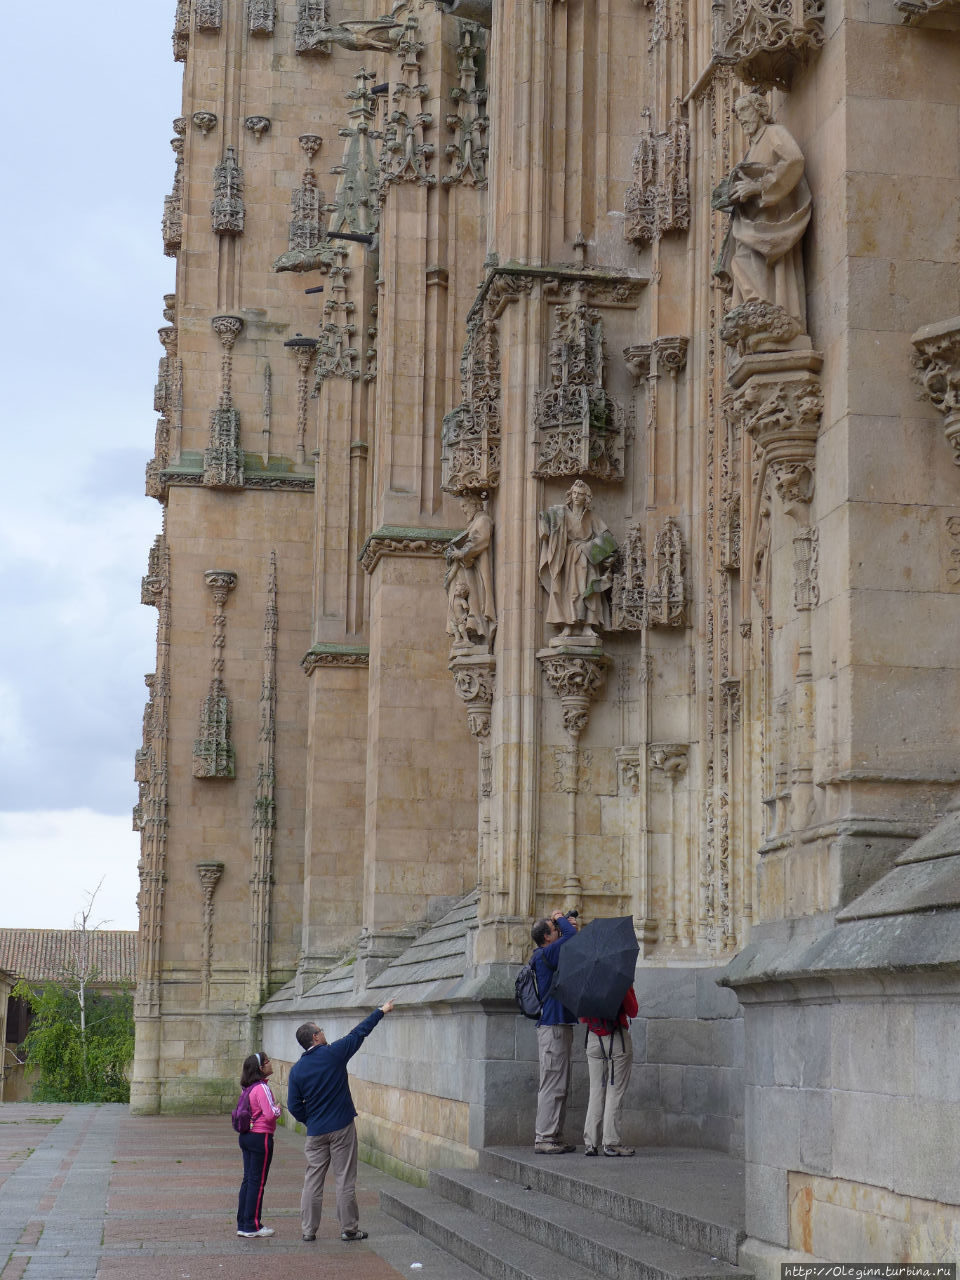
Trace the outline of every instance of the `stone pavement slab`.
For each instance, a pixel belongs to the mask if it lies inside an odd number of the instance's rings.
[[[333,1211],[332,1184],[325,1199],[325,1213],[316,1243],[300,1239],[299,1202],[303,1173],[302,1138],[280,1129],[264,1201],[264,1221],[276,1230],[274,1238],[247,1240],[236,1237],[236,1199],[243,1168],[229,1117],[135,1117],[122,1105],[61,1106],[12,1103],[0,1105],[0,1280],[223,1280],[288,1280],[293,1275],[330,1280],[463,1280],[475,1274],[379,1210],[379,1191],[395,1184],[391,1177],[361,1163],[358,1184],[361,1223],[371,1238],[355,1245],[342,1243]]]

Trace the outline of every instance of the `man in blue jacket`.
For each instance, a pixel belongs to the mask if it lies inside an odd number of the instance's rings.
[[[337,1215],[343,1241],[366,1240],[368,1233],[360,1229],[356,1195],[357,1155],[357,1137],[354,1119],[357,1114],[349,1088],[347,1064],[370,1032],[394,1006],[388,1000],[343,1037],[329,1045],[322,1029],[312,1022],[299,1027],[295,1036],[305,1052],[291,1070],[288,1081],[287,1108],[292,1116],[308,1128],[304,1149],[307,1166],[301,1202],[302,1239],[315,1240],[321,1216],[323,1188],[328,1168],[332,1166],[335,1179]]]
[[[556,910],[551,916],[537,921],[530,932],[538,948],[533,954],[531,961],[536,977],[538,990],[543,1000],[537,1027],[539,1066],[539,1083],[536,1120],[535,1151],[539,1154],[563,1154],[576,1150],[563,1140],[563,1128],[570,1077],[573,1040],[573,1026],[578,1020],[559,1000],[548,995],[558,964],[560,947],[578,932],[576,927],[562,911]]]

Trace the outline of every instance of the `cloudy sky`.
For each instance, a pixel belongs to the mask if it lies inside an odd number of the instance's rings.
[[[138,839],[131,830],[133,754],[140,742],[145,673],[153,669],[156,612],[138,603],[148,549],[160,525],[160,506],[143,497],[143,469],[153,445],[152,392],[161,350],[162,295],[173,290],[173,261],[162,255],[159,215],[172,180],[171,119],[179,114],[181,67],[171,59],[172,0],[149,0],[96,10],[72,0],[47,0],[40,10],[15,4],[7,12],[7,83],[11,93],[3,159],[5,197],[0,206],[4,302],[0,318],[4,460],[0,502],[0,927],[67,927],[102,878],[94,915],[116,928],[134,928]]]

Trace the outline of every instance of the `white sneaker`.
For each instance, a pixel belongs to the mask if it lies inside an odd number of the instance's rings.
[[[266,1237],[273,1236],[275,1233],[274,1229],[264,1226],[263,1226],[254,1233],[257,1237]]]

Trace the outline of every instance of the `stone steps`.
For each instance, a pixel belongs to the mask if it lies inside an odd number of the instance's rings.
[[[480,1153],[480,1168],[486,1172],[640,1228],[648,1233],[735,1264],[743,1231],[739,1220],[724,1220],[722,1206],[710,1205],[710,1197],[693,1193],[697,1213],[667,1195],[665,1172],[657,1169],[658,1156],[646,1157],[651,1167],[651,1177],[637,1179],[635,1171],[643,1169],[644,1153],[630,1161],[612,1161],[599,1157],[591,1162],[578,1158],[576,1172],[563,1161],[526,1158],[514,1150],[488,1149]],[[715,1184],[718,1153],[704,1153],[712,1173],[705,1176]],[[670,1169],[675,1181],[678,1171],[675,1165]]]
[[[740,1233],[736,1222],[709,1221],[689,1211],[674,1211],[639,1193],[625,1161],[608,1161],[609,1169],[586,1170],[597,1163],[582,1158],[560,1170],[556,1158],[525,1158],[512,1152],[484,1151],[479,1169],[431,1171],[428,1190],[404,1186],[381,1194],[382,1209],[491,1280],[554,1280],[557,1274],[575,1280],[750,1280],[733,1262]],[[687,1156],[686,1168],[695,1168]]]

